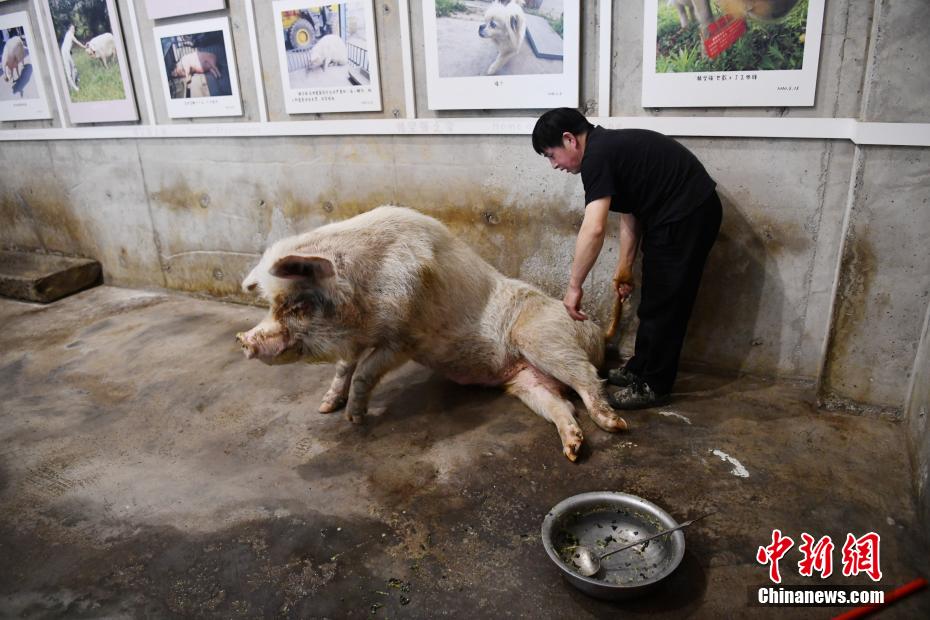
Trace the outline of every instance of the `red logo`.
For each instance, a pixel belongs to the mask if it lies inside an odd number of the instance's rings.
[[[827,578],[832,574],[833,570],[832,554],[834,546],[830,536],[824,536],[814,545],[814,538],[806,533],[801,533],[802,542],[798,549],[805,557],[798,563],[800,575],[811,577],[815,570],[820,573],[821,578]]]
[[[879,556],[880,536],[873,531],[857,539],[853,534],[849,533],[842,549],[843,563],[843,576],[854,576],[864,571],[873,581],[879,581],[882,576],[879,563]]]
[[[795,543],[790,537],[783,537],[780,530],[774,529],[772,535],[772,544],[766,547],[759,547],[756,558],[761,565],[770,564],[769,573],[771,581],[775,583],[781,583],[781,578],[778,566],[779,561]]]
[[[864,573],[877,583],[882,577],[880,566],[880,535],[874,532],[870,532],[858,538],[853,533],[848,533],[842,549],[842,574],[847,577],[854,576]],[[823,580],[833,574],[833,553],[835,546],[830,536],[824,536],[818,540],[806,532],[801,534],[801,544],[797,547],[803,558],[797,563],[800,576],[812,577],[816,571]],[[781,583],[779,562],[795,544],[791,537],[783,535],[779,529],[773,529],[771,544],[759,547],[755,558],[760,564],[769,566],[769,576],[772,583]]]

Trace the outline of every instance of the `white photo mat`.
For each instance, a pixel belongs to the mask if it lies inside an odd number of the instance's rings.
[[[547,25],[545,17],[529,16],[535,23],[528,25],[526,35],[512,59],[502,65],[491,75],[486,74],[495,64],[498,52],[492,37],[479,35],[479,30],[486,21],[480,10],[497,10],[496,3],[469,3],[470,11],[437,18],[435,0],[424,0],[422,4],[428,107],[433,110],[476,109],[523,109],[528,108],[577,107],[579,99],[580,0],[562,0],[562,30],[560,50],[562,58],[558,60],[537,53],[529,39],[535,31],[538,40],[537,49],[558,39],[558,34]],[[550,11],[558,3],[546,5]],[[495,19],[495,24],[508,21]]]
[[[34,35],[27,11],[0,15],[0,30],[23,28],[24,51],[28,50],[22,66],[17,69],[18,77],[0,82],[0,121],[48,119],[52,117],[46,96],[43,80],[43,70],[36,60],[35,51],[41,49],[41,42]],[[8,75],[4,67],[4,77],[13,78],[13,71]]]
[[[778,107],[814,105],[825,0],[808,0],[808,11],[803,42],[804,46],[802,68],[793,70],[756,70],[751,68],[736,71],[682,72],[657,72],[657,23],[660,6],[665,7],[668,0],[644,0],[644,20],[642,107]],[[750,27],[764,25],[749,19]],[[722,16],[718,9],[714,15],[715,19]]]
[[[226,0],[146,0],[146,8],[149,18],[153,20],[176,16],[219,10],[226,8]]]
[[[345,0],[341,2],[326,2],[319,0],[280,0],[273,3],[272,8],[279,68],[286,112],[292,114],[334,112],[377,111],[382,110],[375,21],[372,0]],[[308,11],[313,19],[311,25],[314,30],[319,29],[303,46],[295,48],[285,27],[284,16],[288,12],[288,23],[295,19],[294,11],[304,11],[299,18],[306,25]],[[325,28],[319,17],[323,11],[327,19]]]
[[[106,99],[81,100],[87,96],[89,88],[85,83],[84,95],[80,94],[81,71],[78,70],[76,83],[78,90],[72,89],[65,71],[65,52],[62,48],[66,33],[57,31],[49,2],[45,0],[46,22],[50,32],[54,33],[56,54],[52,64],[55,69],[64,97],[69,119],[73,124],[135,121],[139,119],[134,97],[126,53],[119,22],[115,0],[93,0],[87,5],[95,7],[105,6],[107,13],[109,30],[98,32],[75,33],[75,37],[80,37],[79,42],[84,45],[96,36],[110,33],[113,38],[120,85],[114,91],[122,96]],[[88,57],[91,69],[95,73],[101,71],[102,61]],[[72,47],[70,56],[85,53],[76,42]],[[115,72],[109,72],[109,80],[115,80]],[[113,59],[109,59],[108,66],[112,64]]]
[[[167,111],[170,118],[186,118],[242,116],[242,106],[228,18],[220,17],[155,27],[154,34],[156,54],[160,60],[158,70],[164,94]]]

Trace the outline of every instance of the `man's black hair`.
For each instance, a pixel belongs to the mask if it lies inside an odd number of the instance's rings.
[[[550,110],[544,113],[538,120],[534,128],[532,136],[533,147],[538,154],[543,154],[544,149],[562,146],[562,136],[565,131],[578,136],[588,133],[594,126],[576,109],[563,107]]]

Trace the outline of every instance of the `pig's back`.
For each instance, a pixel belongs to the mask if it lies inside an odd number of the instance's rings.
[[[347,58],[347,49],[345,44],[339,36],[335,35],[326,35],[320,39],[314,49],[321,57],[324,56],[334,59]]]
[[[3,50],[2,59],[4,63],[10,60],[20,60],[24,55],[24,47],[21,37],[15,36],[8,40]]]
[[[99,50],[103,50],[115,47],[115,41],[112,33],[103,33],[92,38],[87,44]]]

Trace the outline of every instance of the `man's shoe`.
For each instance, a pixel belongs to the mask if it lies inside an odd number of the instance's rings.
[[[608,393],[608,400],[611,406],[615,409],[625,410],[649,408],[664,405],[671,401],[671,394],[656,394],[645,382],[639,381],[635,381],[627,387],[612,393]]]
[[[607,382],[615,386],[622,387],[627,387],[634,383],[634,382],[641,381],[637,375],[629,371],[624,367],[608,370]]]

